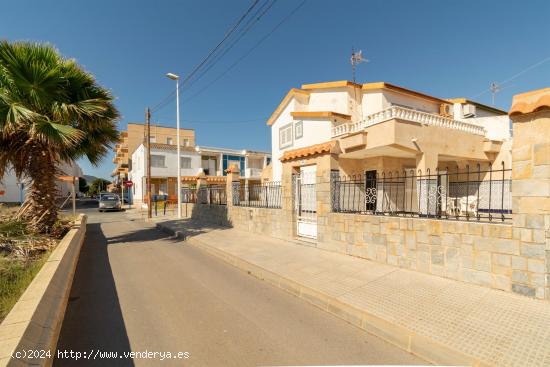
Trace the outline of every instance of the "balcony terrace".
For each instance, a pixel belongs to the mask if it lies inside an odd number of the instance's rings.
[[[392,106],[392,107],[365,117],[362,121],[337,125],[332,128],[332,138],[340,137],[344,135],[359,132],[371,126],[395,119],[413,122],[428,126],[434,126],[456,130],[482,136],[486,134],[485,128],[475,124],[454,120],[450,118],[435,114],[419,111],[398,106]]]

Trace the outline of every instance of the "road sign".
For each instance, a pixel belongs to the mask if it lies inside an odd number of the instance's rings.
[[[131,181],[125,181],[125,186],[127,187],[131,187],[133,186],[133,182]]]

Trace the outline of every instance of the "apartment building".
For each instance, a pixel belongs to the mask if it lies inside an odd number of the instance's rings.
[[[226,169],[235,164],[240,167],[242,180],[250,182],[259,182],[264,168],[270,163],[271,157],[269,153],[256,151],[197,146],[185,146],[180,148],[180,173],[183,187],[188,187],[196,185],[198,174],[204,171],[208,185],[225,184]],[[151,143],[151,194],[159,194],[168,195],[169,200],[175,201],[177,197],[177,147],[171,144]],[[146,173],[147,161],[146,148],[144,144],[140,144],[131,156],[132,166],[128,176],[133,182],[133,196],[135,201],[140,202],[146,201]]]
[[[144,143],[146,135],[146,128],[145,124],[139,123],[128,123],[127,131],[121,131],[121,142],[115,145],[114,149],[115,155],[113,159],[115,167],[111,174],[116,183],[119,179],[128,179],[128,174],[131,169],[132,163],[132,154],[140,145]],[[150,128],[151,142],[156,143],[176,146],[177,136],[176,128],[161,126],[153,123]],[[180,145],[183,147],[195,147],[195,133],[193,129],[180,129]]]

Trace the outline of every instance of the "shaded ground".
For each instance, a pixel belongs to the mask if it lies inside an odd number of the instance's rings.
[[[420,364],[425,362],[322,311],[290,295],[248,275],[195,248],[170,238],[164,233],[135,221],[127,220],[124,213],[98,213],[91,211],[87,237],[82,250],[67,312],[63,325],[58,348],[82,352],[95,350],[118,351],[189,352],[189,360],[169,359],[162,362],[158,359],[79,360],[57,359],[54,365],[159,365],[222,366],[344,364]]]

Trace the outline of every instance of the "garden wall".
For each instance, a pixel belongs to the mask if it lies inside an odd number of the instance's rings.
[[[535,246],[523,245],[514,235],[515,230],[511,225],[413,218],[403,218],[367,215],[329,213],[325,224],[318,224],[318,247],[328,250],[368,259],[374,261],[498,289],[519,293],[533,297],[543,298],[545,281],[545,268],[544,253],[540,253]]]

